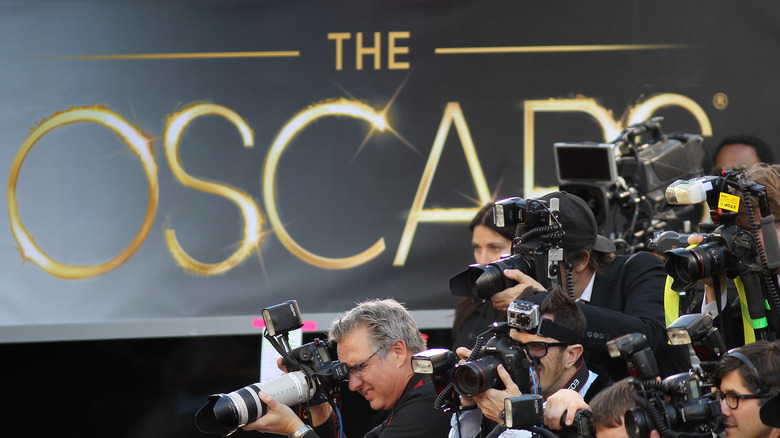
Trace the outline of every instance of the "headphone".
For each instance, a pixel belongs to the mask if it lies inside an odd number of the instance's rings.
[[[738,349],[730,349],[724,357],[733,357],[741,361],[750,371],[756,379],[758,384],[758,388],[755,394],[758,395],[763,395],[769,391],[767,387],[764,384],[761,378],[757,369],[746,355],[736,350]]]

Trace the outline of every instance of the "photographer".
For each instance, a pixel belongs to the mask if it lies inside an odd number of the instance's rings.
[[[716,395],[720,402],[727,437],[752,438],[780,438],[780,429],[764,425],[760,418],[760,407],[771,397],[776,395],[780,390],[780,342],[758,341],[739,348],[730,350],[716,366],[713,375],[713,382],[718,389]]]
[[[364,301],[332,323],[329,332],[329,340],[336,343],[339,360],[349,366],[349,389],[360,393],[370,404],[373,410],[391,410],[387,419],[364,436],[369,438],[445,437],[449,428],[449,415],[433,407],[437,395],[432,383],[426,378],[413,372],[411,366],[411,356],[425,349],[425,341],[408,311],[394,299]],[[314,430],[303,422],[289,407],[277,402],[261,391],[260,398],[270,410],[258,420],[245,426],[243,429],[287,435],[293,438],[321,436],[319,437],[336,437],[336,414],[327,402],[311,407],[311,418]]]
[[[762,233],[758,233],[757,237],[760,245],[768,250],[768,245],[780,245],[780,224],[777,220],[780,216],[780,165],[758,163],[749,168],[745,173],[745,179],[764,186],[769,204],[770,212],[776,219],[774,224],[778,235],[778,242],[764,242]],[[720,311],[724,312],[721,324],[730,323],[734,319],[732,309],[727,305],[730,300],[727,294],[727,284],[726,271],[722,269],[719,273],[718,282],[720,286],[720,297],[716,295],[713,277],[706,277],[701,280],[704,285],[704,295],[701,312],[711,314],[713,318],[719,315]],[[733,333],[741,333],[741,324],[733,324],[724,330],[728,345],[732,346],[744,344],[744,340],[738,338]],[[740,204],[736,220],[736,224],[740,227],[747,230],[752,228],[745,204]],[[700,235],[691,235],[688,239],[688,244],[697,244],[704,241],[704,237]],[[750,201],[752,211],[758,211],[759,207],[756,199],[751,196]],[[721,309],[717,308],[717,301],[721,301]],[[739,313],[738,307],[734,313]]]
[[[563,240],[564,260],[561,267],[562,276],[570,277],[574,297],[588,320],[582,345],[587,351],[589,363],[597,363],[608,371],[613,380],[618,380],[626,376],[626,365],[611,360],[607,352],[606,341],[627,333],[640,332],[645,334],[652,349],[658,358],[663,376],[685,371],[691,367],[685,354],[667,345],[664,310],[664,293],[666,274],[663,263],[657,256],[647,252],[640,252],[630,255],[614,255],[615,247],[610,240],[597,234],[597,225],[591,209],[581,198],[564,192],[553,192],[538,199],[549,202],[553,197],[559,199],[560,223],[564,235]],[[492,296],[493,305],[499,309],[505,309],[527,286],[543,292],[544,287],[535,279],[518,270],[505,270],[503,275],[519,283]],[[542,293],[532,301],[539,302],[545,297]]]
[[[562,289],[555,286],[538,307],[541,318],[538,331],[535,327],[533,333],[512,329],[510,333],[511,338],[529,349],[532,355],[539,360],[538,373],[542,395],[546,400],[544,411],[544,423],[549,429],[560,430],[562,420],[568,426],[572,425],[577,410],[588,409],[587,401],[611,382],[605,373],[598,374],[589,369],[582,356],[583,348],[579,342],[586,327],[585,317],[577,305],[566,296]],[[464,406],[475,405],[480,409],[466,411],[453,418],[453,427],[450,432],[450,437],[470,438],[479,434],[482,415],[495,422],[502,423],[501,412],[504,408],[504,400],[509,397],[520,395],[519,389],[503,366],[499,365],[498,373],[506,389],[490,388],[471,398],[461,396],[461,402]],[[463,358],[469,357],[472,352],[462,347],[456,352]],[[520,299],[526,301],[534,295],[534,291],[530,289],[522,294]],[[547,318],[551,323],[541,323]]]

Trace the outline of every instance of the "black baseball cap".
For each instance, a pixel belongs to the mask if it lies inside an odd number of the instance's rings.
[[[575,195],[561,191],[557,191],[545,195],[537,199],[547,202],[548,208],[550,199],[559,198],[559,218],[564,234],[563,249],[569,254],[583,250],[587,251],[594,250],[606,253],[614,253],[616,248],[613,242],[607,238],[598,234],[597,222],[591,209],[583,199]]]

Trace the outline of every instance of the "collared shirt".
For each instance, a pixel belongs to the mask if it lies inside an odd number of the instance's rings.
[[[701,314],[708,313],[714,318],[719,314],[719,310],[717,307],[717,301],[713,301],[709,303],[706,303],[706,299],[702,301],[701,310]],[[725,309],[728,302],[727,291],[724,291],[721,295],[721,310]]]
[[[574,301],[580,302],[589,303],[591,299],[595,280],[595,273],[593,273],[588,284],[581,295]]]

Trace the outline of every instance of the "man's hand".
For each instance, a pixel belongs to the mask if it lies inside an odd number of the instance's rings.
[[[241,428],[247,430],[256,430],[262,432],[289,435],[304,425],[303,421],[293,412],[291,408],[278,402],[269,394],[261,390],[259,393],[260,400],[267,405],[268,409],[267,413],[255,421],[244,426]]]
[[[494,308],[500,311],[506,311],[509,306],[527,287],[531,286],[535,289],[541,291],[545,291],[545,288],[541,284],[531,277],[519,270],[513,269],[505,269],[503,272],[506,277],[517,282],[518,284],[493,295],[491,298]]]
[[[458,347],[456,350],[456,354],[459,356],[460,360],[459,364],[461,364],[472,354],[472,350],[469,349],[465,347]]]
[[[547,398],[546,405],[544,411],[544,423],[547,428],[554,430],[558,430],[562,429],[561,420],[565,414],[565,426],[572,426],[574,419],[577,410],[583,410],[589,408],[588,404],[584,402],[582,396],[577,392],[570,389],[560,389]]]
[[[479,408],[486,417],[500,424],[505,422],[498,416],[504,409],[504,400],[510,397],[517,396],[522,394],[517,386],[512,380],[509,374],[501,364],[497,368],[498,374],[504,384],[506,389],[502,390],[498,390],[493,388],[488,389],[473,397]]]

